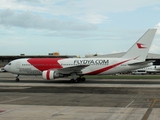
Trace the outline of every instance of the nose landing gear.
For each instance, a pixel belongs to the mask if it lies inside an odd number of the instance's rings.
[[[14,81],[19,82],[19,74],[18,76],[17,74],[16,79],[16,80]]]

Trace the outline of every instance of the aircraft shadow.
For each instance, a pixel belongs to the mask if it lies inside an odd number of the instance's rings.
[[[105,81],[104,79],[102,80],[98,79],[100,80],[95,79],[91,79],[84,81],[86,82],[72,83],[68,80],[21,80],[18,82],[17,82],[14,80],[7,80],[3,79],[5,80],[0,80],[0,83],[18,83],[16,84],[21,83],[43,83],[50,84],[48,83],[57,84],[160,84],[160,79],[158,82],[157,79],[153,79],[149,81],[148,79],[146,80],[139,80],[135,81],[134,79],[134,81],[130,80],[132,81],[128,80],[119,80],[121,79],[115,80],[116,79],[112,80],[111,79],[109,80],[106,79]]]

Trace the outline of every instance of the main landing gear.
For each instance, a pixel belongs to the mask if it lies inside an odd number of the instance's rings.
[[[70,81],[71,83],[75,83],[84,82],[86,80],[85,77],[79,76],[78,78],[77,75],[74,73],[71,74],[72,78]]]
[[[84,82],[85,80],[85,78],[83,77],[78,77],[77,79],[73,79],[73,77],[70,81],[71,83],[75,83]]]
[[[19,82],[19,74],[18,76],[17,74],[16,79],[16,80],[14,81]]]

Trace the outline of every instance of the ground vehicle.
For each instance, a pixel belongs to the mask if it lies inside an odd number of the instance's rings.
[[[145,70],[141,70],[139,69],[132,72],[133,75],[143,75],[147,74],[147,71]]]

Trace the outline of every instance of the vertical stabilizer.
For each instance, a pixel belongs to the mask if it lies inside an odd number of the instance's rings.
[[[135,58],[140,61],[145,61],[146,57],[147,57],[148,53],[149,50],[154,37],[157,29],[149,29],[134,45],[126,52],[127,53],[123,55],[122,58]]]

